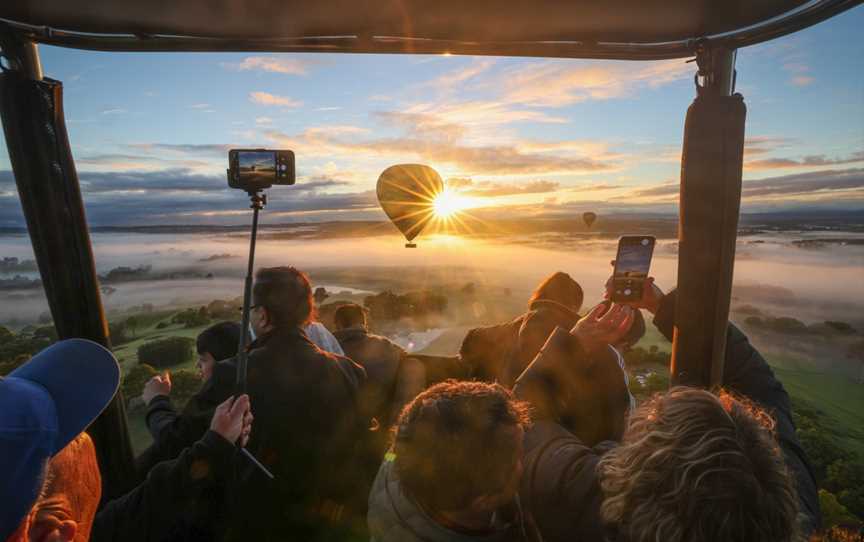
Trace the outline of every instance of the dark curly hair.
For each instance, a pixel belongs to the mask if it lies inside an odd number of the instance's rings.
[[[467,507],[478,497],[495,494],[506,489],[520,460],[520,448],[513,444],[514,431],[531,425],[527,404],[516,400],[510,391],[498,384],[449,380],[433,386],[421,393],[404,408],[394,428],[394,466],[404,491],[422,505],[433,510],[454,510]]]
[[[289,326],[302,327],[315,318],[315,306],[311,284],[306,274],[293,267],[284,267],[262,268],[257,271],[253,288],[253,301],[255,305],[264,307],[268,312],[273,324],[277,326]]]

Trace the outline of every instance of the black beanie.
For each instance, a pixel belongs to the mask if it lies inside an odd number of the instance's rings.
[[[216,361],[218,361],[230,358],[237,354],[240,339],[241,329],[240,323],[232,322],[222,322],[209,327],[200,333],[197,338],[197,350],[198,354],[210,353]]]

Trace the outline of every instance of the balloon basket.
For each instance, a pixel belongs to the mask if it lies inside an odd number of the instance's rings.
[[[417,247],[416,243],[412,243],[410,242],[405,244],[405,248],[417,248]]]

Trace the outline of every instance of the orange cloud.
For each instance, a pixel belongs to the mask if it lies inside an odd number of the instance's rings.
[[[305,75],[312,61],[293,58],[255,57],[248,57],[239,63],[222,63],[222,67],[238,71],[261,71],[294,75]]]
[[[249,93],[249,99],[254,103],[267,106],[276,106],[294,108],[302,106],[303,102],[294,100],[289,97],[276,95],[260,91],[258,91]]]

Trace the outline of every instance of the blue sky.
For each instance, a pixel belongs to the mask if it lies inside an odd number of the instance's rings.
[[[576,213],[589,209],[611,211],[675,211],[684,112],[694,97],[693,65],[680,60],[648,63],[441,56],[281,54],[146,54],[79,51],[40,47],[45,75],[64,81],[68,127],[91,224],[234,223],[245,221],[244,195],[225,188],[226,150],[232,146],[262,146],[295,150],[299,181],[296,188],[275,188],[271,195],[270,220],[291,221],[382,218],[373,198],[376,178],[389,164],[423,162],[437,169],[452,186],[489,214],[527,216]],[[738,51],[738,89],[748,105],[743,211],[763,211],[803,207],[864,208],[864,39],[864,7],[860,7],[792,36]],[[4,144],[0,153],[0,226],[23,225]]]

